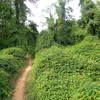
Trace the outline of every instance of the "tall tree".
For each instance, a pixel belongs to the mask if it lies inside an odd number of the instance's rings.
[[[10,43],[10,40],[9,39],[13,40],[11,38],[13,34],[10,34],[13,32],[13,28],[15,27],[13,27],[15,22],[14,19],[15,21],[14,16],[14,10],[12,5],[12,1],[10,0],[1,0],[0,3],[0,44],[1,48],[2,48],[6,46]]]
[[[89,22],[89,21],[94,19],[95,17],[96,12],[97,8],[95,4],[92,0],[80,0],[81,4],[80,2],[81,7],[81,11],[82,15],[81,20],[83,24],[80,24],[84,26],[82,27],[86,27],[86,26]]]
[[[84,29],[85,28],[88,34],[89,33],[93,35],[98,34],[100,33],[99,29],[100,31],[100,22],[99,24],[100,20],[99,22],[100,18],[100,10],[98,4],[99,6],[99,2],[98,1],[97,5],[91,0],[80,0],[81,2],[81,14],[82,12],[81,23],[82,23],[81,26],[82,24]]]
[[[84,4],[85,0],[80,0],[79,5],[81,5],[81,8]]]
[[[56,7],[56,11],[58,16],[58,18],[60,18],[64,20],[69,19],[67,18],[71,17],[69,13],[70,13],[71,10],[72,12],[72,8],[70,7],[65,7],[68,5],[69,1],[72,1],[70,0],[58,0],[58,5],[54,6]]]
[[[26,44],[27,40],[25,36],[26,35],[28,30],[27,29],[25,25],[25,22],[27,18],[26,15],[27,17],[27,10],[28,10],[25,3],[25,0],[0,0],[0,46],[1,46],[0,48],[8,47],[10,46],[14,46],[24,44]],[[33,1],[35,0],[31,0]]]
[[[70,37],[71,39],[71,31],[70,26],[71,28],[69,20],[73,19],[72,18],[71,14],[72,10],[72,8],[70,7],[68,7],[69,0],[58,0],[58,5],[56,6],[56,10],[58,17],[58,18],[56,22],[56,32],[54,33],[56,33],[54,38],[56,42],[62,44],[62,45],[66,45],[71,44]]]
[[[15,6],[16,18],[16,22],[17,24],[22,23],[24,23],[27,18],[26,16],[27,16],[28,9],[25,3],[26,0],[15,0],[14,2]],[[29,0],[30,2],[35,3],[39,0]]]
[[[15,0],[15,6],[16,18],[16,22],[17,24],[22,23],[24,23],[26,19],[26,16],[27,8],[24,2],[26,1],[24,0]]]
[[[50,16],[45,18],[47,19],[48,28],[49,30],[54,31],[54,25],[55,27],[54,19],[51,13],[50,12]]]

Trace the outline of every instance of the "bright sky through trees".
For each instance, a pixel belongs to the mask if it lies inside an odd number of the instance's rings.
[[[28,2],[28,0],[27,1],[26,3],[29,9],[30,7],[31,10],[31,15],[28,15],[28,20],[34,21],[34,22],[38,24],[38,30],[40,31],[48,27],[45,25],[45,21],[46,21],[45,17],[48,17],[48,13],[47,15],[46,11],[43,10],[45,10],[49,7],[51,6],[49,5],[53,5],[52,4],[57,2],[57,0],[41,0],[36,4],[38,5],[33,5],[32,3]],[[73,14],[74,18],[79,19],[81,15],[80,13],[79,0],[72,0],[74,1],[70,2],[69,6],[70,6],[74,9]],[[54,11],[53,14],[54,16]]]

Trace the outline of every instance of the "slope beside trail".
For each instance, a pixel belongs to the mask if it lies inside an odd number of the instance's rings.
[[[25,100],[25,90],[27,79],[27,77],[32,68],[32,59],[29,59],[28,65],[27,66],[24,71],[23,71],[21,75],[16,83],[15,89],[13,95],[12,100]]]

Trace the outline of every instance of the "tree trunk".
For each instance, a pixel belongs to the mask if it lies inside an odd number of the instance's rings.
[[[16,16],[16,24],[19,24],[19,12],[20,14],[19,9],[19,0],[15,0],[15,4]]]

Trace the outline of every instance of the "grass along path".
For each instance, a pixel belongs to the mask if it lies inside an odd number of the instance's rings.
[[[27,77],[30,71],[31,71],[32,65],[32,59],[31,60],[30,58],[27,66],[24,71],[23,71],[16,84],[15,89],[13,95],[12,100],[25,100],[25,90],[27,79]]]

